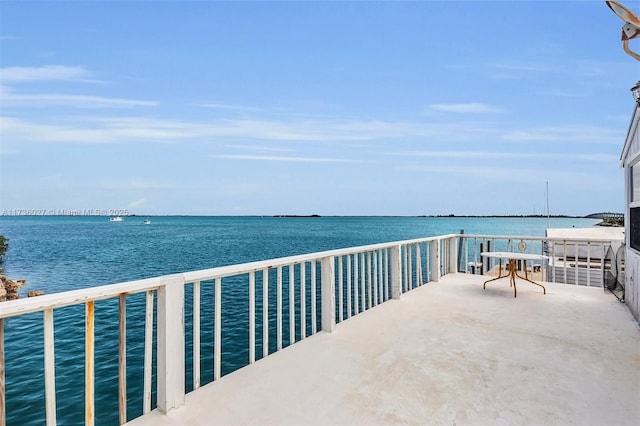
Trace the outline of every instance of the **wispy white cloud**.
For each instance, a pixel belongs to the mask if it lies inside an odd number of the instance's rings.
[[[145,106],[156,106],[157,102],[118,98],[113,98],[97,96],[59,93],[20,93],[13,90],[14,87],[25,83],[70,81],[79,82],[102,82],[91,78],[91,74],[87,69],[78,66],[49,65],[38,67],[0,67],[0,102],[4,107],[37,108],[56,106],[63,106],[77,108],[113,108]]]
[[[622,115],[609,115],[605,117],[608,120],[616,122],[616,126],[625,125],[629,125],[631,118],[629,115],[624,115],[620,114]]]
[[[582,161],[605,162],[619,162],[619,155],[614,155],[603,153],[594,153],[592,154],[575,154],[577,155],[569,154],[564,155],[560,154],[556,155],[561,158],[582,160]]]
[[[157,106],[158,102],[118,98],[111,98],[96,96],[77,95],[65,94],[19,94],[11,92],[6,86],[0,92],[0,101],[4,107],[32,107],[37,108],[46,107],[50,107],[55,105],[78,108],[117,108],[128,107],[151,106]]]
[[[258,145],[246,145],[232,144],[223,146],[226,148],[245,150],[266,151],[275,152],[291,152],[293,149],[268,146]]]
[[[616,162],[619,158],[614,155],[603,153],[584,154],[580,153],[556,153],[542,152],[538,153],[526,152],[501,152],[479,151],[409,151],[405,152],[397,152],[389,153],[390,155],[416,157],[440,158],[461,159],[480,159],[489,160],[493,159],[497,160],[506,159],[521,159],[538,160],[542,159],[551,160],[571,160],[601,162]]]
[[[3,84],[12,83],[18,83],[38,81],[73,80],[88,78],[90,74],[84,67],[56,65],[48,65],[40,67],[6,67],[0,68],[0,80]]]
[[[517,183],[531,184],[538,176],[541,183],[545,180],[562,183],[564,189],[573,188],[581,191],[587,184],[590,188],[601,187],[605,178],[597,173],[574,170],[566,168],[550,168],[546,169],[527,167],[519,167],[507,164],[503,167],[493,167],[480,164],[476,165],[422,165],[402,166],[401,171],[425,174],[438,174],[450,176],[453,183],[461,176],[467,176],[480,179],[484,182],[494,182],[503,187],[505,191],[509,190],[510,184]]]
[[[261,161],[282,162],[328,163],[348,163],[363,162],[360,160],[353,160],[340,158],[306,157],[273,156],[249,155],[212,155],[209,157],[220,159],[243,160]]]
[[[140,198],[129,202],[128,207],[133,208],[138,208],[142,207],[147,203],[147,199],[145,198]]]
[[[175,183],[158,180],[154,181],[135,179],[110,179],[108,180],[103,180],[96,183],[92,182],[91,185],[97,189],[103,191],[121,193],[125,192],[130,193],[138,193],[142,191],[169,191],[178,189],[179,185]],[[145,202],[147,198],[141,198],[138,202]],[[134,203],[137,200],[135,200],[130,203]]]
[[[517,78],[515,79],[527,78],[533,75],[548,74],[552,74],[568,76],[577,76],[585,78],[593,77],[597,77],[609,74],[618,67],[616,64],[611,62],[591,60],[574,60],[569,57],[565,56],[560,60],[554,56],[545,61],[509,60],[490,63],[484,65],[490,70],[494,78]]]
[[[545,127],[533,128],[526,128],[502,134],[501,139],[506,141],[521,142],[537,142],[588,143],[611,144],[621,145],[624,140],[624,130],[613,130],[596,126],[584,125],[581,126],[570,125],[566,126]]]
[[[403,170],[415,172],[428,173],[436,173],[457,176],[464,175],[468,175],[476,177],[497,179],[508,178],[510,181],[519,177],[519,176],[531,178],[529,177],[532,176],[522,169],[518,168],[500,168],[477,165],[478,166],[448,165],[422,165],[418,166],[407,166],[402,168]]]
[[[212,136],[222,136],[247,137],[272,140],[293,141],[365,140],[400,137],[415,133],[418,129],[412,124],[398,122],[368,121],[304,120],[294,121],[251,119],[235,119],[233,120],[222,120],[209,126],[205,132]]]
[[[497,62],[489,64],[489,67],[494,68],[499,70],[519,72],[551,72],[558,71],[559,65],[555,63],[549,62],[518,61],[512,61],[510,62]]]
[[[463,103],[441,104],[434,104],[428,105],[429,109],[446,112],[463,113],[490,113],[501,112],[501,109],[487,104],[474,102],[470,103]]]
[[[515,153],[493,152],[471,151],[408,151],[406,152],[399,152],[389,153],[392,155],[400,156],[421,157],[440,158],[463,159],[499,159],[520,158],[524,158],[527,154]]]
[[[51,143],[79,143],[84,144],[105,143],[148,142],[169,142],[193,137],[194,133],[180,125],[164,122],[154,124],[142,120],[130,122],[128,126],[118,121],[101,123],[101,125],[92,127],[82,127],[76,124],[43,124],[28,122],[13,117],[2,117],[0,120],[3,136],[10,143],[30,142]]]
[[[308,142],[317,141],[362,141],[389,138],[396,138],[420,135],[424,136],[436,134],[438,131],[422,124],[399,122],[365,121],[343,121],[305,120],[301,121],[257,120],[221,120],[214,122],[200,123],[132,117],[108,117],[102,118],[82,117],[81,123],[75,118],[66,121],[58,120],[56,124],[43,124],[5,116],[2,120],[3,132],[7,135],[12,135],[6,139],[51,142],[80,142],[93,143],[126,142],[122,139],[145,141],[161,141],[200,138],[214,139],[225,138],[244,138],[270,140]]]
[[[51,124],[12,117],[0,118],[4,139],[14,144],[21,142],[76,143],[176,142],[189,140],[229,145],[233,141],[254,141],[250,144],[234,143],[230,145],[244,146],[248,149],[265,149],[265,145],[255,141],[303,142],[328,142],[341,143],[344,147],[355,142],[363,144],[374,141],[421,141],[428,144],[484,142],[520,143],[525,142],[549,142],[599,144],[620,144],[624,137],[624,131],[594,126],[566,126],[531,128],[512,130],[503,123],[451,120],[437,122],[357,120],[326,118],[295,120],[221,120],[206,122],[197,122],[138,117],[57,116]]]

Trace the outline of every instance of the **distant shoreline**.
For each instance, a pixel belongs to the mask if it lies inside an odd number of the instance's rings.
[[[319,218],[322,216],[315,214],[311,214],[313,215],[274,215],[271,217],[278,218]],[[254,216],[247,216],[250,217],[256,217]]]

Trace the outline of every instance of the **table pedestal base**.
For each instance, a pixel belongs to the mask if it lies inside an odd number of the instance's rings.
[[[510,286],[513,286],[514,290],[514,297],[517,297],[516,277],[529,282],[538,286],[543,289],[543,294],[547,295],[546,294],[546,289],[544,286],[529,279],[527,273],[526,260],[523,260],[524,264],[525,278],[517,274],[517,266],[516,259],[509,259],[509,274],[505,275],[502,275],[502,260],[500,260],[499,269],[499,276],[495,278],[488,280],[483,283],[483,289],[486,289],[486,283],[497,280],[503,278],[510,278]]]

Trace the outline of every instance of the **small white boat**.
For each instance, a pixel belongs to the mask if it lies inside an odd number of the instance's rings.
[[[117,217],[112,217],[108,220],[111,222],[122,222],[123,220],[123,218],[119,216],[115,216]]]
[[[143,225],[150,225],[151,223],[151,222],[148,218],[143,221]]]

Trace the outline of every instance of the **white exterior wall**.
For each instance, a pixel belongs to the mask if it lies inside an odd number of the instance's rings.
[[[640,132],[638,132],[638,123],[640,119],[640,107],[636,105],[631,123],[625,143],[622,155],[622,162],[625,172],[625,218],[625,240],[626,244],[625,259],[625,297],[626,303],[634,317],[640,324],[640,252],[630,247],[629,216],[631,207],[640,207],[640,199],[631,203],[631,166],[635,165],[640,168]]]

